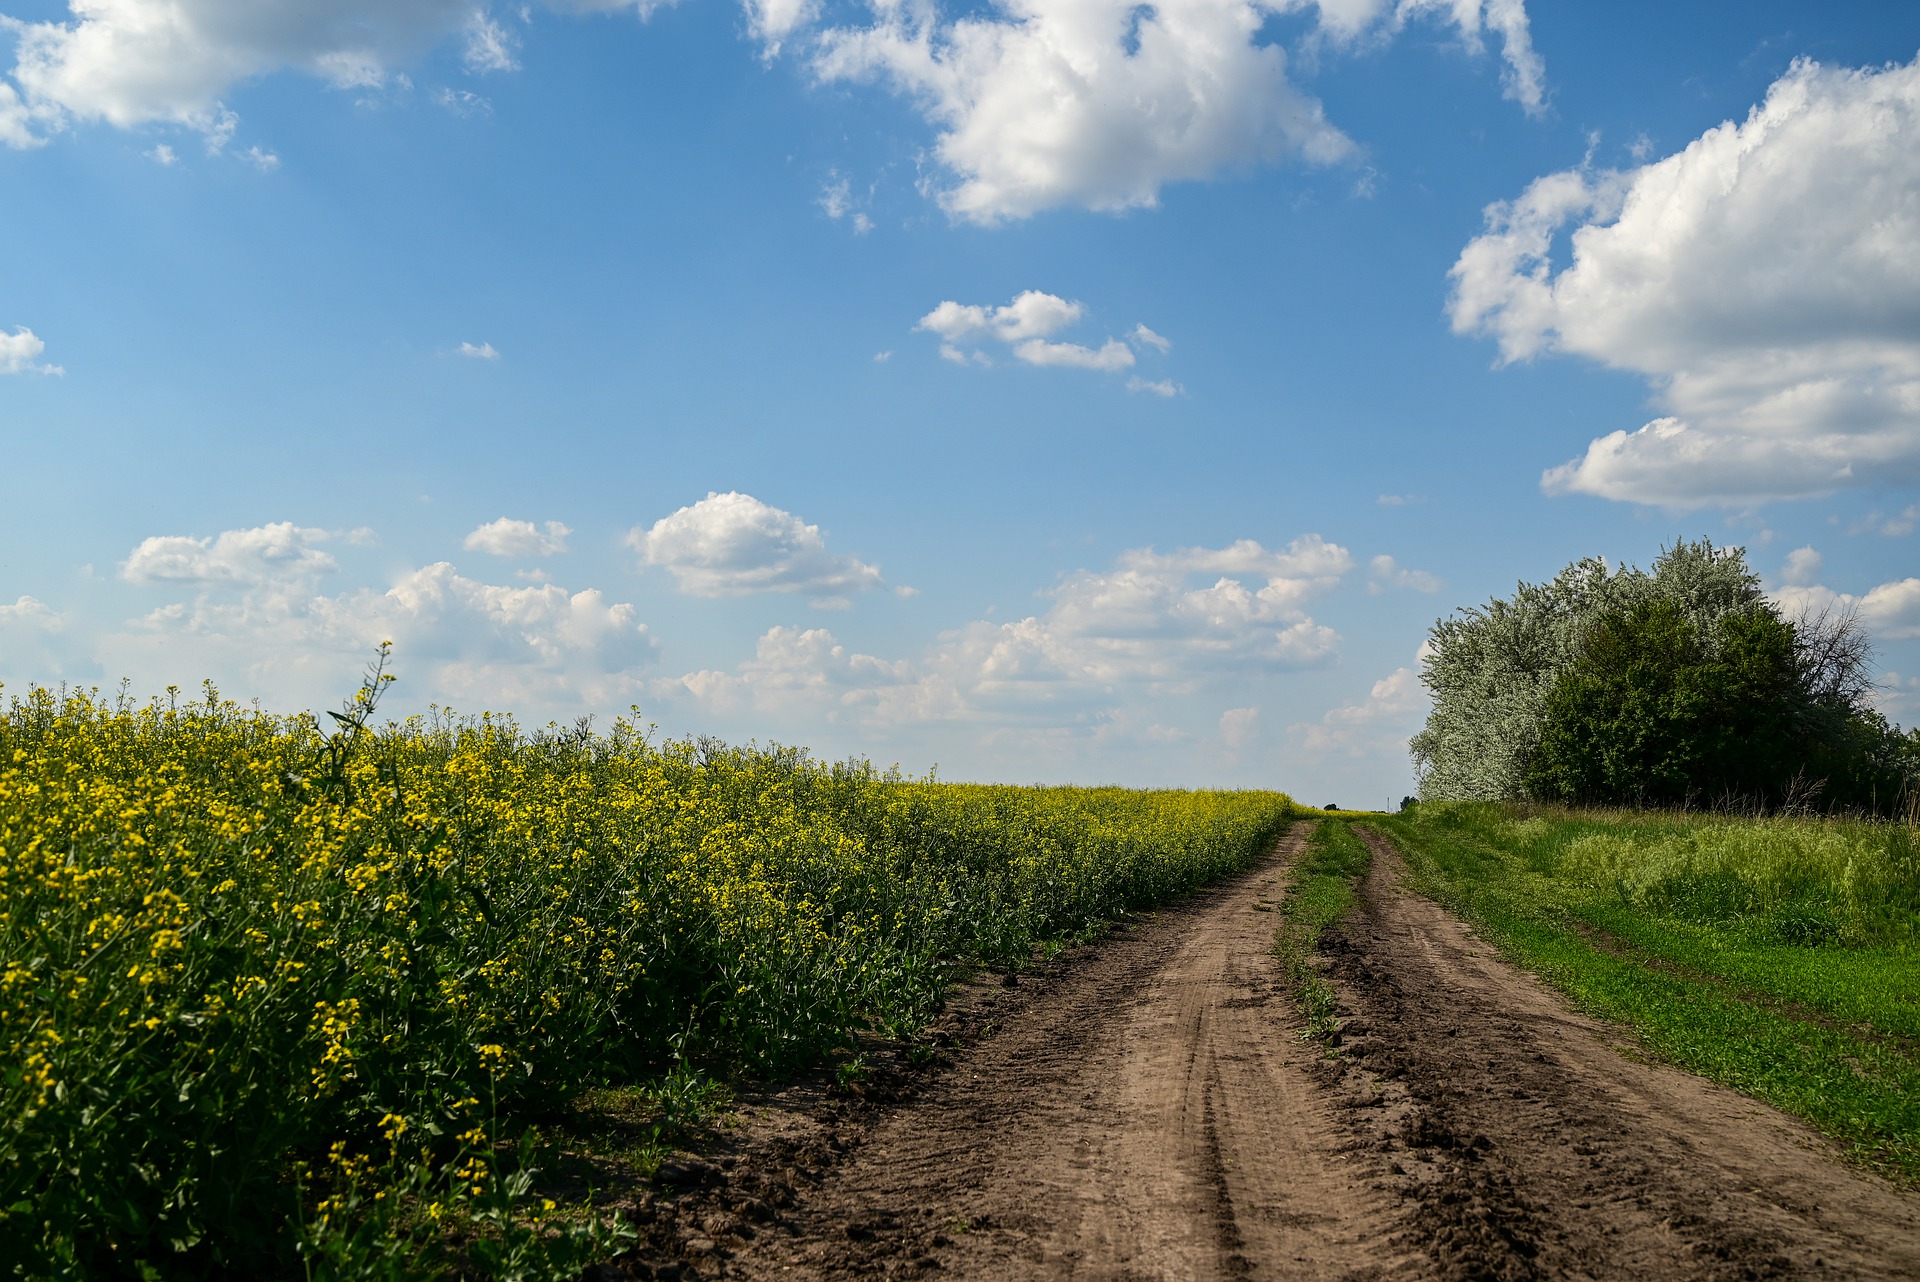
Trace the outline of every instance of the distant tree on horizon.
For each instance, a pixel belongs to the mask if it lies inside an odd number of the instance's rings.
[[[1920,736],[1902,734],[1871,708],[1870,645],[1851,613],[1828,613],[1789,622],[1767,598],[1740,548],[1718,548],[1704,539],[1665,547],[1650,573],[1585,557],[1545,584],[1519,584],[1511,601],[1497,599],[1438,621],[1430,634],[1422,677],[1434,699],[1427,725],[1411,742],[1421,799],[1547,800],[1584,804],[1777,806],[1813,802],[1889,810],[1920,773]]]

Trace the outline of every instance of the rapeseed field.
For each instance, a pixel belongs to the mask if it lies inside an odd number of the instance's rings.
[[[1249,865],[1296,812],[1282,794],[976,786],[907,779],[862,763],[824,764],[797,750],[655,739],[633,723],[524,735],[509,719],[443,715],[375,726],[386,656],[330,724],[235,706],[210,689],[188,704],[33,690],[0,708],[0,1260],[13,1277],[564,1277],[617,1245],[624,1228],[539,1199],[526,1163],[532,1125],[586,1090],[702,1075],[723,1079],[775,1076],[815,1065],[860,1034],[909,1035],[934,1016],[950,981],[979,965],[1021,965],[1045,947]]]

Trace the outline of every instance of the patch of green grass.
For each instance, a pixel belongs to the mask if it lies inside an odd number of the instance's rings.
[[[1374,820],[1404,851],[1419,889],[1471,921],[1515,961],[1539,973],[1590,1013],[1628,1024],[1657,1055],[1796,1114],[1844,1143],[1857,1158],[1909,1182],[1920,1182],[1920,843],[1911,829],[1845,821],[1616,812],[1580,812],[1504,806],[1424,803],[1405,814]]]
[[[1337,1003],[1333,988],[1311,964],[1322,932],[1346,914],[1353,902],[1353,882],[1366,871],[1371,854],[1348,823],[1330,819],[1319,822],[1294,868],[1294,876],[1280,907],[1281,921],[1276,933],[1275,952],[1308,1022],[1307,1034],[1318,1038],[1334,1030]]]

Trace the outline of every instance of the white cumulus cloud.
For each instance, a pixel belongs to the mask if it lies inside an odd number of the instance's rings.
[[[1018,360],[1037,366],[1061,366],[1115,373],[1132,367],[1135,361],[1132,350],[1119,340],[1109,339],[1098,350],[1077,344],[1036,339],[1031,339],[1016,345],[1012,352]]]
[[[568,716],[620,707],[645,689],[645,671],[656,659],[656,646],[633,605],[611,600],[599,588],[571,591],[557,584],[501,585],[463,575],[450,563],[438,562],[402,573],[389,588],[358,587],[332,594],[318,593],[312,585],[262,579],[197,580],[197,594],[165,604],[97,643],[108,672],[129,675],[142,687],[194,683],[209,675],[278,704],[330,703],[381,641],[395,642],[395,663],[412,707],[433,701],[474,710],[541,710]],[[194,580],[184,573],[172,577],[183,585]]]
[[[1231,751],[1239,751],[1251,745],[1259,735],[1259,708],[1250,706],[1231,708],[1222,713],[1218,723],[1222,740]]]
[[[134,548],[121,568],[121,576],[130,582],[252,586],[303,584],[338,570],[335,559],[315,545],[340,537],[324,529],[297,526],[288,521],[258,527],[225,531],[215,536],[199,537],[173,535],[148,537]]]
[[[503,517],[480,526],[466,536],[462,545],[464,549],[504,557],[536,557],[560,554],[567,550],[567,540],[573,530],[559,521],[547,521],[543,528],[530,521]]]
[[[1808,586],[1816,583],[1823,565],[1823,559],[1817,551],[1809,546],[1792,550],[1784,561],[1780,575],[1781,581],[1787,585]]]
[[[1505,361],[1562,351],[1646,376],[1661,415],[1639,428],[1594,439],[1581,457],[1545,472],[1544,488],[1678,508],[1810,496],[1861,483],[1920,480],[1920,253],[1920,62],[1854,71],[1802,60],[1781,77],[1745,119],[1712,128],[1675,155],[1626,171],[1571,170],[1538,179],[1515,200],[1490,207],[1487,232],[1466,247],[1452,271],[1451,319],[1457,331],[1492,335]]]
[[[879,79],[914,101],[938,132],[933,152],[952,178],[937,197],[952,216],[984,224],[1019,218],[1065,204],[1107,211],[1154,205],[1166,183],[1208,178],[1229,169],[1293,159],[1328,165],[1354,154],[1352,141],[1326,120],[1320,104],[1289,81],[1287,52],[1261,37],[1268,20],[1289,11],[1315,9],[1320,32],[1342,43],[1392,35],[1411,18],[1432,15],[1455,25],[1470,49],[1487,29],[1500,34],[1507,66],[1507,92],[1533,112],[1541,108],[1545,75],[1532,48],[1522,0],[1195,0],[1167,0],[1149,7],[1126,0],[1008,0],[947,14],[936,4],[872,0],[872,25],[835,27],[820,33],[812,64],[822,79]]]
[[[45,349],[45,343],[30,329],[19,327],[10,334],[0,331],[0,375],[26,373],[38,373],[56,375],[64,373],[62,367],[38,362]]]
[[[0,684],[18,689],[31,684],[48,685],[77,674],[73,666],[76,656],[62,635],[68,624],[67,616],[30,595],[22,595],[13,604],[0,604]]]
[[[1815,583],[1790,581],[1770,595],[1788,618],[1816,616],[1833,611],[1853,611],[1876,639],[1891,640],[1920,638],[1920,578],[1909,577],[1880,584],[1859,595],[1842,592]],[[1790,558],[1788,571],[1795,569]]]
[[[477,345],[463,340],[456,350],[457,354],[465,358],[492,361],[500,360],[500,354],[489,341]]]
[[[824,713],[830,721],[870,703],[875,689],[901,685],[912,679],[911,665],[903,661],[889,661],[851,651],[827,630],[775,626],[757,640],[755,657],[731,671],[703,670],[678,678],[673,682],[719,713],[747,707],[762,712],[796,711]]]
[[[939,193],[940,203],[955,217],[988,224],[1067,204],[1110,210],[1154,204],[1167,182],[1206,178],[1231,165],[1274,162],[1291,154],[1324,164],[1345,157],[1353,146],[1287,78],[1285,52],[1253,41],[1267,11],[1244,0],[1173,0],[1149,9],[1121,0],[1028,0],[946,20],[932,5],[876,4],[873,26],[825,31],[814,64],[823,79],[879,78],[917,102],[938,131],[934,154],[957,180]]]
[[[463,61],[472,72],[508,71],[517,67],[514,34],[474,0],[71,0],[69,21],[12,21],[18,47],[11,85],[0,84],[0,141],[15,146],[34,146],[44,133],[77,121],[102,121],[125,129],[161,121],[205,132],[212,150],[219,150],[237,127],[237,117],[220,100],[236,85],[279,71],[302,72],[339,88],[366,89],[401,80],[393,70],[454,37],[463,39]],[[628,0],[552,0],[551,6],[574,12],[650,10],[653,4]]]
[[[1391,555],[1383,555],[1373,557],[1369,564],[1369,591],[1376,594],[1387,588],[1402,588],[1430,594],[1439,591],[1443,585],[1440,579],[1429,572],[1402,567]]]
[[[669,571],[680,591],[697,596],[728,596],[762,592],[788,592],[810,596],[819,604],[838,604],[850,594],[884,586],[879,569],[855,558],[831,553],[819,527],[743,493],[715,493],[645,527],[634,527],[626,540],[646,565]]]
[[[1083,303],[1038,290],[1026,290],[1004,306],[965,304],[946,299],[920,319],[914,328],[938,336],[941,356],[960,364],[992,364],[989,354],[974,344],[1001,344],[1017,361],[1034,366],[1076,368],[1115,373],[1133,369],[1137,360],[1136,348],[1164,354],[1172,348],[1170,342],[1141,323],[1123,340],[1109,337],[1098,347],[1057,339],[1053,336],[1085,319],[1087,308]],[[1149,382],[1136,377],[1128,382],[1128,390],[1173,395],[1179,389],[1169,381]]]
[[[1306,750],[1355,757],[1404,755],[1408,739],[1418,730],[1426,712],[1427,696],[1414,669],[1403,666],[1373,684],[1366,698],[1359,702],[1344,704],[1325,713],[1319,722],[1298,723],[1289,727],[1289,734]]]
[[[162,120],[213,132],[222,126],[221,95],[238,82],[283,69],[301,70],[341,86],[377,85],[394,62],[416,56],[468,22],[478,11],[470,0],[281,0],[256,5],[219,0],[87,0],[75,3],[71,22],[18,22],[18,51],[13,76],[24,102],[44,118],[104,121],[124,128]]]
[[[720,709],[748,704],[763,711],[790,710],[810,700],[822,713],[880,728],[940,720],[1009,727],[1109,728],[1129,723],[1128,701],[1181,695],[1203,688],[1225,689],[1252,677],[1321,667],[1337,659],[1338,635],[1306,614],[1306,603],[1336,587],[1354,563],[1346,549],[1310,534],[1276,550],[1247,539],[1222,548],[1136,549],[1122,554],[1108,569],[1076,571],[1047,592],[1047,609],[1007,623],[982,618],[950,630],[916,659],[888,660],[851,651],[824,630],[774,629],[763,637],[755,660],[731,672],[702,670],[667,683]]]

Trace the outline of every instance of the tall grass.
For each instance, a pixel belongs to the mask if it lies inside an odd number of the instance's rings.
[[[371,724],[384,674],[376,669],[332,729],[220,701],[136,706],[36,690],[0,709],[0,1277],[173,1277],[572,1276],[615,1230],[565,1222],[533,1197],[519,1153],[529,1125],[585,1090],[695,1072],[724,1077],[787,1072],[813,1063],[863,1030],[907,1033],[930,1018],[955,974],[984,962],[1022,964],[1036,946],[1179,895],[1252,861],[1293,809],[1281,794],[974,787],[907,780],[860,763],[828,766],[794,750],[652,741],[633,725],[526,736],[500,718]]]
[[[1799,945],[1833,944],[1910,948],[1920,937],[1920,828],[1905,824],[1808,817],[1733,818],[1699,814],[1517,808],[1509,813],[1482,807],[1475,825],[1525,855],[1537,872],[1613,895],[1623,903],[1657,916],[1736,929],[1756,939]]]
[[[1846,1143],[1858,1157],[1909,1181],[1920,1182],[1920,923],[1920,835],[1912,826],[1839,819],[1570,810],[1478,803],[1424,803],[1376,822],[1402,845],[1420,888],[1478,924],[1485,935],[1595,1013],[1630,1024],[1654,1052],[1798,1114]]]

